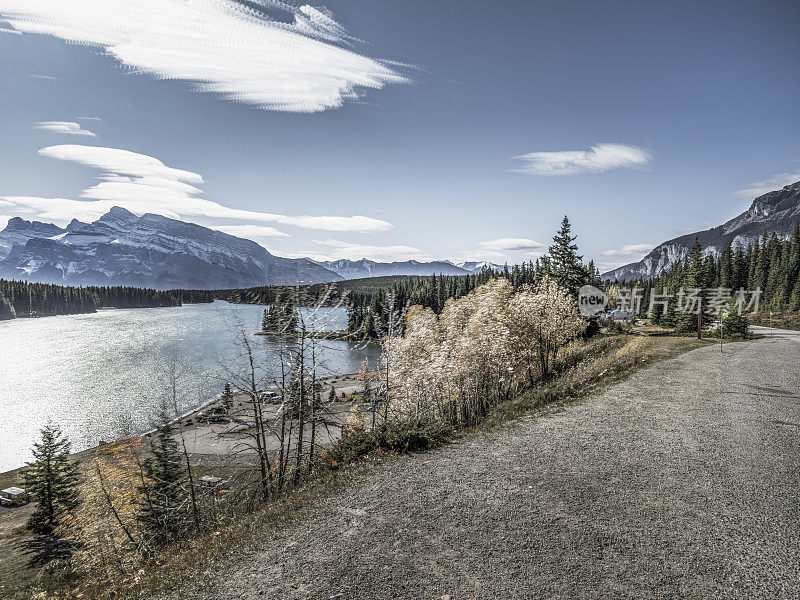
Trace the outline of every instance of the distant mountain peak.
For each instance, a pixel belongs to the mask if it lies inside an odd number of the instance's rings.
[[[81,285],[125,285],[163,289],[178,288],[213,289],[330,282],[341,278],[335,273],[306,259],[290,259],[273,256],[257,243],[191,223],[149,213],[140,217],[121,207],[114,207],[91,224],[73,220],[65,230],[51,224],[15,221],[10,231],[0,232],[0,278],[23,279],[40,282]]]
[[[127,222],[140,219],[135,214],[124,208],[119,206],[114,206],[109,209],[109,211],[96,220],[100,222],[106,222],[113,221],[118,222],[120,221]]]
[[[29,230],[34,229],[51,231],[64,231],[63,229],[51,223],[33,220],[29,221],[20,217],[11,217],[3,231],[20,230]]]
[[[650,279],[659,275],[688,256],[695,239],[699,239],[705,253],[718,255],[729,247],[744,247],[753,243],[765,233],[770,234],[774,233],[783,239],[789,237],[800,218],[800,180],[781,189],[768,192],[754,199],[749,209],[740,215],[717,227],[684,235],[665,242],[656,247],[641,260],[618,268],[603,274],[603,279],[614,280]]]

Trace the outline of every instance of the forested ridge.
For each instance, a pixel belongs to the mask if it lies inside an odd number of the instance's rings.
[[[710,296],[730,293],[733,300],[740,289],[747,292],[748,303],[753,292],[758,293],[758,312],[800,312],[800,223],[788,240],[782,240],[774,234],[765,234],[753,244],[746,247],[727,248],[718,256],[704,254],[698,240],[688,257],[657,278],[643,281],[625,282],[614,282],[613,287],[639,288],[642,297],[637,311],[642,317],[650,311],[651,301],[670,297],[670,303],[665,312],[659,303],[654,303],[653,319],[671,325],[675,319],[673,306],[674,298],[681,288],[700,288],[704,307],[710,307]]]
[[[99,286],[77,287],[4,280],[0,279],[0,320],[17,318],[92,313],[101,307],[132,308],[164,307],[179,306],[186,302],[209,302],[213,299],[207,293],[188,290],[159,291],[151,289],[117,286]]]

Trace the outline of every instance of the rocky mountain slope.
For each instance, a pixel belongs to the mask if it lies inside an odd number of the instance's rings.
[[[728,247],[746,246],[752,243],[765,233],[769,234],[774,233],[783,238],[788,238],[800,218],[800,181],[778,190],[769,192],[755,199],[747,211],[720,226],[702,231],[681,236],[660,244],[641,260],[618,268],[603,274],[602,278],[610,280],[626,280],[656,277],[672,265],[686,258],[697,237],[707,253],[719,254]]]
[[[339,280],[339,275],[307,259],[288,259],[274,256],[257,243],[194,224],[153,214],[138,217],[123,208],[115,207],[91,224],[74,220],[64,229],[51,224],[14,218],[0,234],[0,277],[50,283],[81,285],[127,285],[162,289],[177,288],[212,289],[245,287],[269,284],[318,283]]]

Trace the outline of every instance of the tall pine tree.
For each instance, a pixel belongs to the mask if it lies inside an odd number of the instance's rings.
[[[706,287],[707,269],[699,239],[696,238],[688,260],[681,282],[684,294],[683,306],[679,308],[675,318],[676,331],[689,332],[697,330],[698,316],[698,310],[701,315],[701,324],[703,320],[704,299],[702,291],[696,292]],[[698,298],[696,304],[688,298],[694,292]]]
[[[35,498],[35,508],[27,523],[27,528],[35,534],[35,539],[24,544],[24,551],[32,556],[31,561],[32,565],[41,565],[55,559],[67,559],[76,545],[66,530],[69,522],[68,514],[77,507],[80,501],[78,492],[79,474],[77,465],[69,460],[70,443],[57,425],[49,424],[41,430],[41,439],[34,444],[32,452],[34,461],[29,464],[24,476],[26,491]]]
[[[563,217],[560,229],[553,239],[553,243],[548,250],[550,259],[549,264],[551,275],[559,285],[568,290],[573,296],[577,296],[579,288],[590,278],[582,262],[582,256],[578,255],[578,246],[574,243],[577,238],[571,235],[571,225],[567,216]]]
[[[140,489],[143,498],[137,516],[143,539],[151,546],[157,547],[177,540],[189,523],[188,496],[185,486],[186,479],[178,444],[173,437],[173,428],[165,416],[164,423],[151,439],[150,450],[151,456],[143,462],[143,483]]]

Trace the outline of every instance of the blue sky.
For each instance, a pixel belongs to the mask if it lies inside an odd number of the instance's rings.
[[[267,2],[210,1],[140,0],[0,0],[0,67],[0,225],[11,215],[65,223],[74,215],[87,221],[114,204],[176,216],[257,240],[278,255],[335,258],[492,260],[514,262],[538,255],[549,242],[564,213],[571,217],[583,254],[608,268],[637,259],[651,246],[677,235],[724,221],[745,209],[756,194],[800,179],[800,5],[796,2],[517,2],[329,0],[324,6]]]

